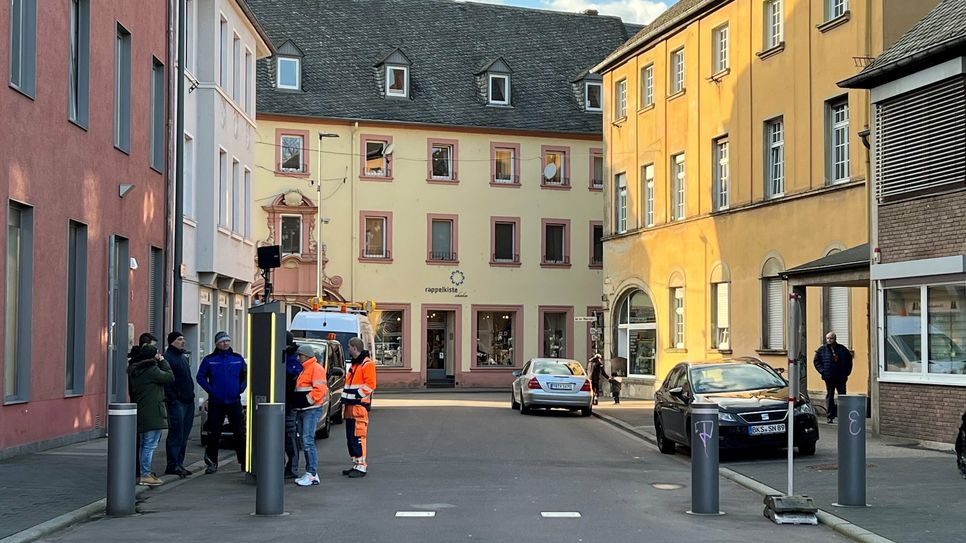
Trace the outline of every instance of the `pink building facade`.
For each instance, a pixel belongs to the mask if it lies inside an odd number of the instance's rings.
[[[108,402],[126,401],[126,352],[139,333],[150,329],[163,343],[166,223],[167,179],[167,90],[169,65],[166,2],[14,0],[0,4],[0,40],[6,45],[0,58],[0,74],[9,80],[0,90],[0,219],[8,226],[0,241],[6,257],[0,260],[2,311],[0,315],[0,378],[3,382],[3,401],[0,407],[0,458],[104,434]]]

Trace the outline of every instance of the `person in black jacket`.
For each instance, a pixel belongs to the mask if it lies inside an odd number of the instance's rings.
[[[298,412],[294,406],[294,397],[298,375],[302,372],[302,364],[296,353],[298,347],[291,332],[287,332],[287,338],[285,350],[286,359],[285,444],[286,462],[284,472],[284,479],[294,479],[298,477],[299,453],[299,440],[297,428],[297,418]]]
[[[185,453],[195,414],[195,402],[194,384],[190,364],[185,347],[185,338],[179,331],[173,331],[167,335],[168,346],[163,356],[170,366],[174,374],[174,382],[165,385],[165,397],[169,419],[169,427],[165,445],[167,461],[165,473],[177,475],[183,478],[192,474],[184,466]]]
[[[831,331],[826,334],[826,342],[815,351],[813,362],[816,369],[821,375],[826,384],[827,394],[826,400],[827,418],[828,423],[832,423],[837,415],[837,408],[834,398],[835,391],[840,395],[846,393],[846,386],[847,380],[852,370],[852,354],[846,347],[837,343],[836,333]]]
[[[601,377],[611,380],[605,369],[600,353],[594,354],[590,361],[588,370],[590,374],[593,396],[593,405],[597,405],[602,388],[601,383]]]
[[[962,416],[962,421],[955,444],[955,450],[957,454],[957,465],[963,478],[966,479],[966,411]]]

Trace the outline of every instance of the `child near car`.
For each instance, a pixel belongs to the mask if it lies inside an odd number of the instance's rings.
[[[613,376],[609,378],[609,382],[611,386],[611,393],[615,404],[620,404],[620,397],[622,386],[622,378],[619,371],[615,371]]]

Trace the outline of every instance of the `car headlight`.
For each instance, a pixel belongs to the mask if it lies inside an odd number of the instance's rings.
[[[795,414],[805,415],[809,415],[814,414],[814,410],[810,403],[803,403],[795,408]]]
[[[736,418],[733,414],[725,412],[718,412],[719,421],[730,422],[737,422]]]

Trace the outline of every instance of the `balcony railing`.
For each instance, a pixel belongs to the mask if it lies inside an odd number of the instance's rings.
[[[603,179],[592,179],[591,184],[591,188],[598,189],[603,189],[604,185]]]
[[[456,261],[458,260],[456,251],[429,251],[427,259],[431,261],[441,261],[443,262]]]
[[[556,178],[548,179],[544,178],[542,183],[546,186],[557,186],[561,187],[565,186],[569,186],[570,182],[569,177],[565,177],[561,178]]]
[[[544,257],[543,264],[558,265],[570,265],[570,259],[569,255],[545,255]]]
[[[391,251],[387,249],[380,252],[375,252],[367,250],[364,252],[363,257],[365,259],[391,259]]]
[[[593,266],[602,266],[603,262],[603,260],[602,256],[596,255],[592,255],[590,261],[590,265]]]
[[[509,178],[501,178],[494,175],[492,182],[496,184],[519,184],[520,180],[519,179],[519,175],[514,175]]]
[[[491,255],[493,263],[520,263],[519,254],[511,254],[513,255],[502,253],[495,253]]]

